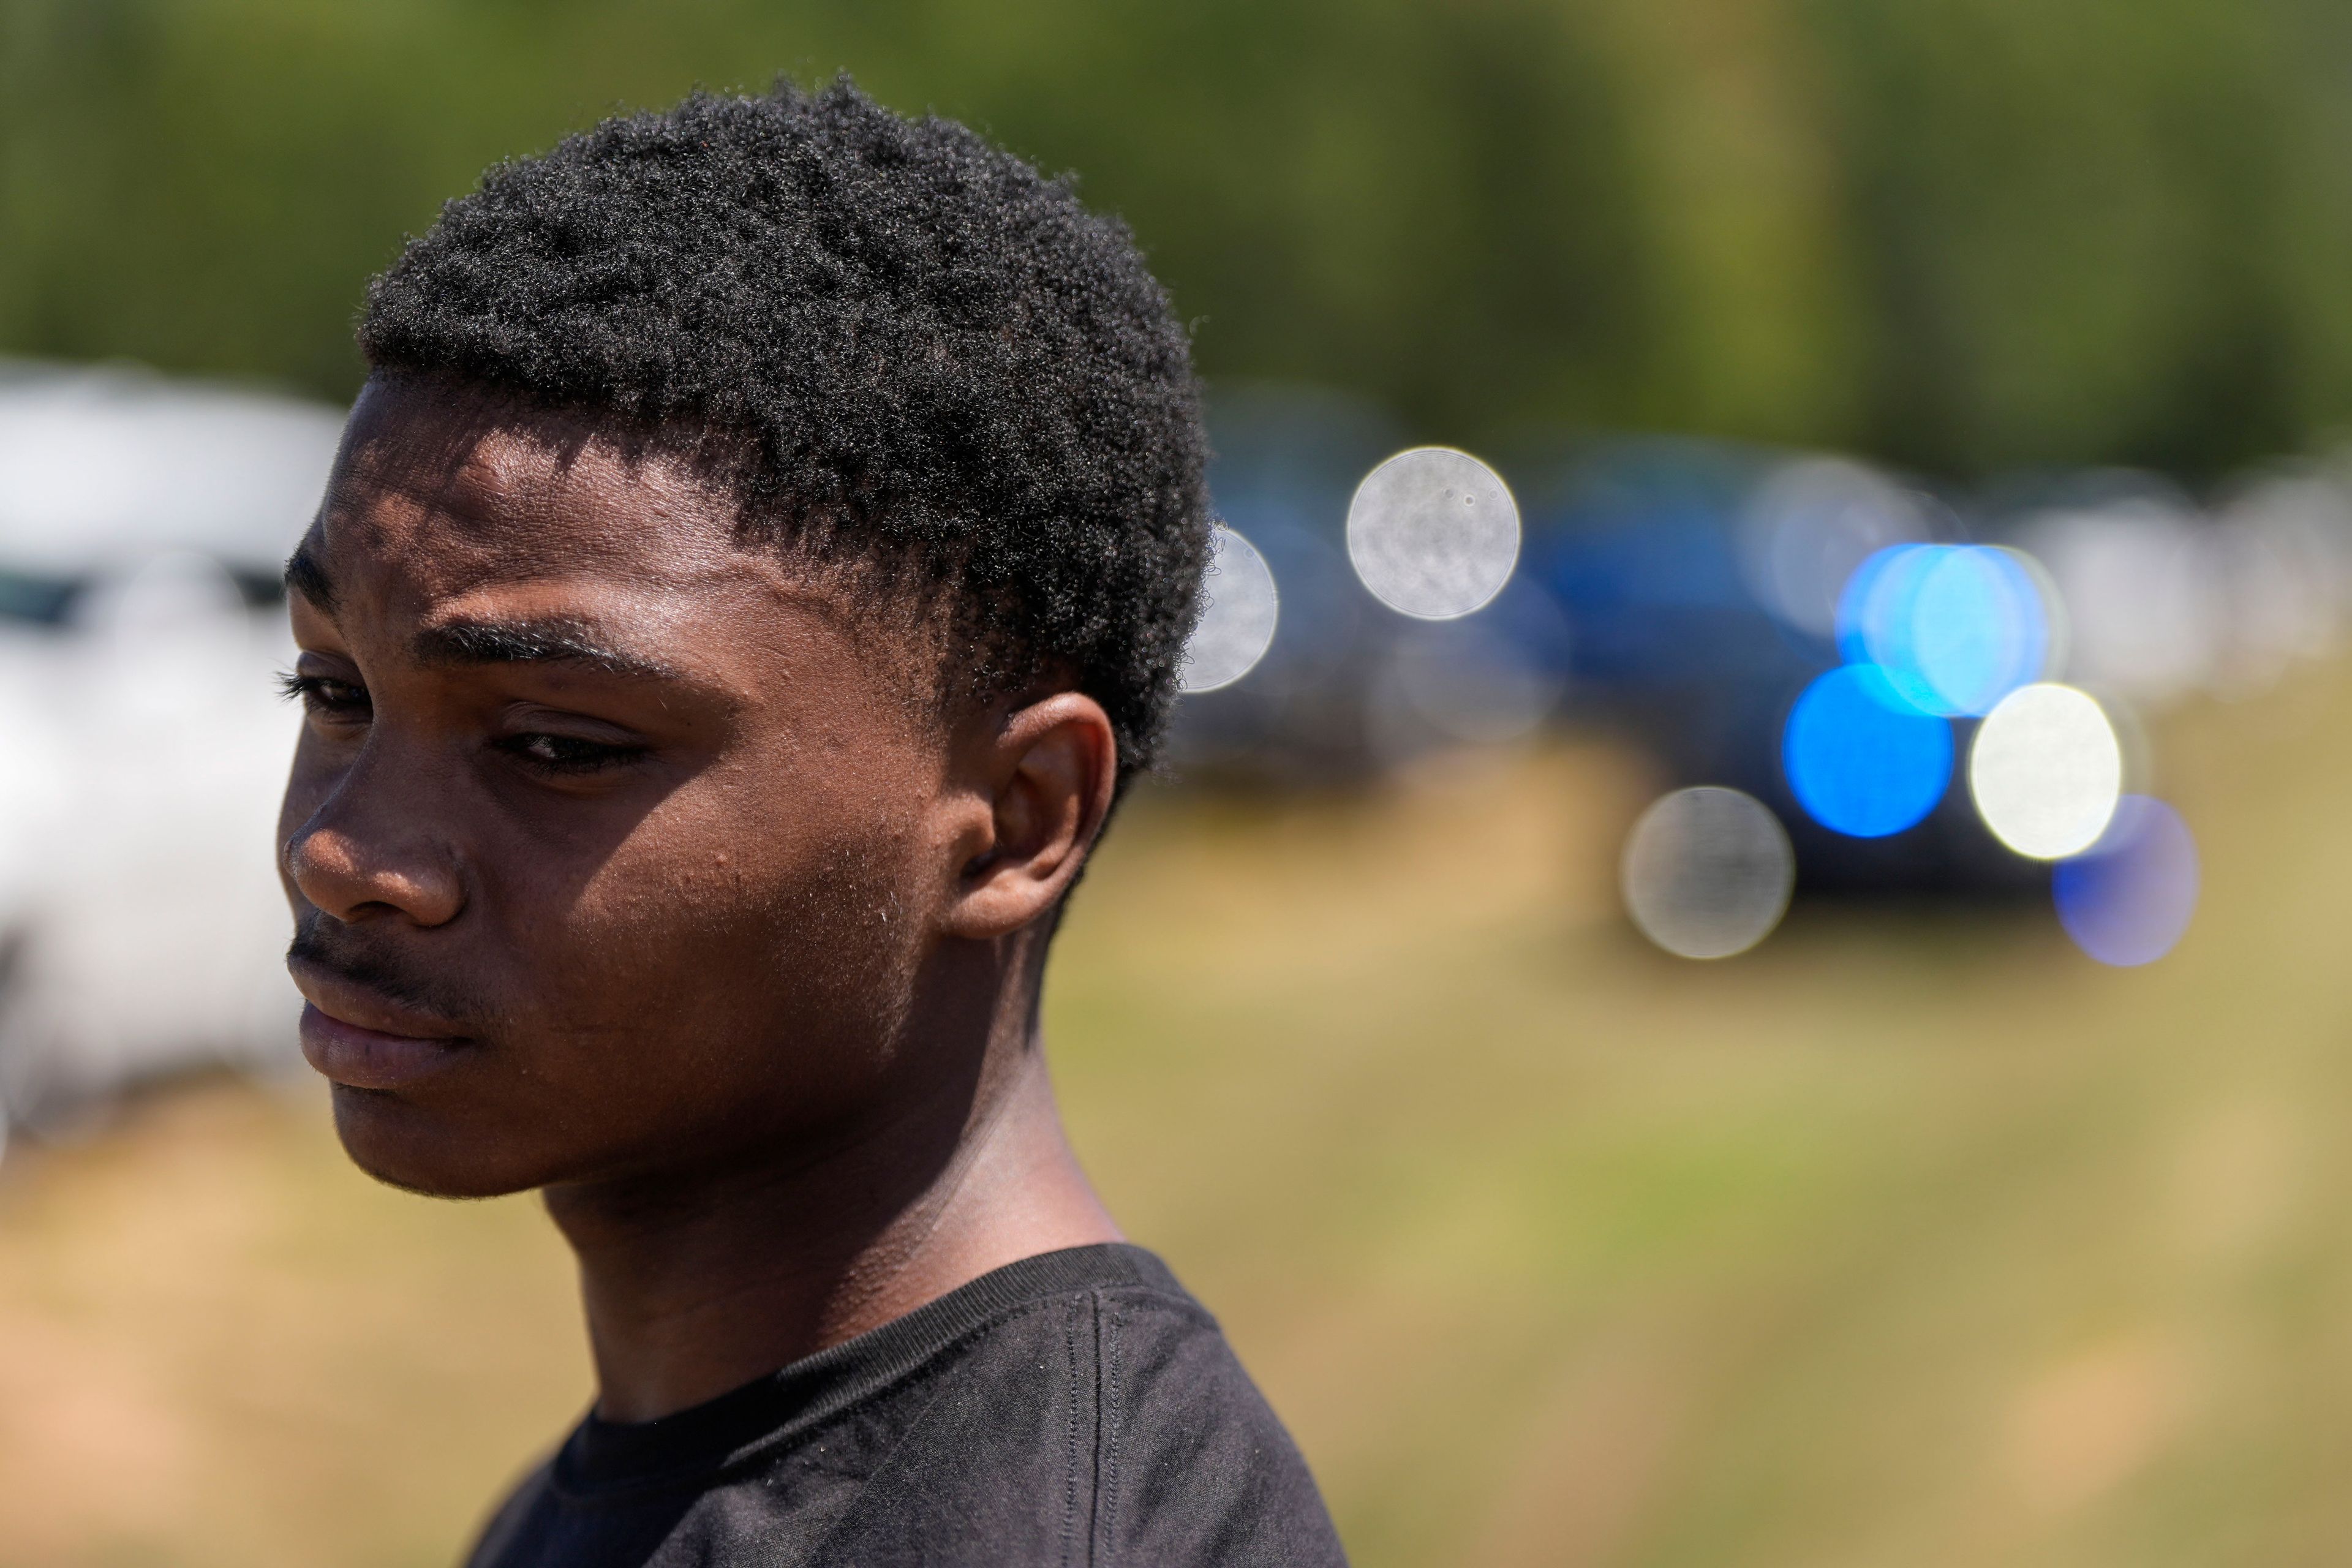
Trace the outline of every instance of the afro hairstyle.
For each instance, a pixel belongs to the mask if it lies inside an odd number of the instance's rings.
[[[357,336],[375,371],[448,379],[542,407],[730,453],[723,470],[747,538],[882,568],[871,580],[917,596],[930,625],[942,626],[941,697],[1002,697],[1043,679],[1066,680],[1102,703],[1118,736],[1121,784],[1154,762],[1175,694],[1181,650],[1199,612],[1210,541],[1200,399],[1186,333],[1123,224],[1085,211],[1070,188],[950,120],[902,120],[842,79],[812,95],[783,80],[762,97],[691,96],[668,110],[611,119],[543,153],[497,164],[370,285]]]

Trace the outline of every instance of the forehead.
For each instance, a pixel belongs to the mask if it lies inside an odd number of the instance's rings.
[[[668,669],[747,709],[855,703],[869,719],[887,708],[929,736],[938,717],[940,658],[929,628],[851,567],[818,565],[804,554],[742,538],[735,497],[687,458],[620,439],[578,417],[517,407],[471,391],[373,379],[356,405],[320,516],[289,567],[299,635],[331,634],[367,659],[447,663],[451,629],[498,628],[577,641],[622,655],[617,663]]]
[[[573,416],[520,408],[467,390],[380,379],[369,383],[353,412],[333,479],[304,554],[325,570],[333,600],[364,596],[379,610],[409,607],[493,586],[564,580],[649,591],[771,595],[785,585],[784,563],[772,552],[746,549],[738,538],[732,498],[678,457],[622,442]]]

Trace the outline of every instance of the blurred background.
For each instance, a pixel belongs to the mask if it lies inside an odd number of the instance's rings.
[[[296,1057],[267,832],[295,721],[268,684],[288,656],[276,566],[309,517],[361,367],[349,338],[364,280],[486,166],[625,108],[845,69],[889,105],[961,117],[1126,217],[1189,321],[1211,392],[1221,546],[1169,772],[1131,804],[1064,930],[1047,1030],[1076,1137],[1118,1213],[1213,1305],[1311,1458],[1361,1564],[2337,1563],[2352,1546],[2352,1158],[2328,1129],[2352,1101],[2352,12],[2321,0],[1311,0],[1269,5],[584,3],[0,0],[0,1564],[441,1563],[590,1394],[567,1261],[530,1200],[442,1206],[373,1187],[346,1166]]]

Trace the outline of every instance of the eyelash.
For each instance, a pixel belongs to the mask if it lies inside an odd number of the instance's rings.
[[[280,693],[287,700],[300,702],[307,710],[315,713],[347,713],[366,710],[372,705],[364,688],[324,677],[282,672],[278,679]]]
[[[497,747],[535,771],[571,776],[589,774],[635,761],[646,753],[647,747],[541,732],[530,732],[501,738]],[[368,711],[373,706],[364,688],[329,678],[288,672],[279,675],[278,686],[285,699],[299,701],[313,715],[349,716]]]

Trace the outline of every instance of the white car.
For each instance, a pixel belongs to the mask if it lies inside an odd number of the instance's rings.
[[[299,1002],[281,963],[289,927],[270,853],[275,810],[299,716],[277,695],[273,676],[291,659],[278,573],[323,492],[343,416],[331,405],[114,366],[79,367],[0,361],[0,1127],[57,1125],[141,1081],[221,1066],[273,1070],[295,1061]]]

